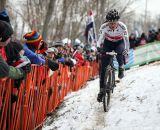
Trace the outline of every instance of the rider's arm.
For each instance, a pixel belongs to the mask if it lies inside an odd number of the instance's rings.
[[[124,37],[123,37],[125,45],[125,48],[128,52],[130,47],[129,40],[128,31],[126,26],[124,24]]]

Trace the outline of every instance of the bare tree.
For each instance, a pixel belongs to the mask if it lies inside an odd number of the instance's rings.
[[[43,35],[43,39],[46,40],[47,39],[48,25],[52,16],[52,12],[53,12],[55,6],[56,0],[50,0],[47,12],[45,18],[45,22],[44,23],[42,35]]]
[[[4,10],[6,6],[6,0],[0,0],[0,10]]]
[[[29,29],[35,29],[41,32],[42,32],[43,38],[46,40],[60,40],[66,37],[73,39],[77,37],[83,37],[84,32],[86,24],[86,18],[88,10],[92,9],[95,13],[95,16],[96,28],[98,32],[100,26],[105,20],[105,16],[109,9],[114,8],[118,9],[120,11],[123,21],[127,21],[127,23],[129,22],[131,17],[130,16],[131,11],[128,11],[128,9],[136,0],[128,0],[122,3],[122,1],[116,0],[89,0],[88,2],[77,0],[26,0],[26,4],[25,1],[23,6],[22,11],[17,11],[19,15],[22,19],[24,24],[23,23],[23,27],[28,25]],[[131,24],[129,28],[132,28]],[[23,28],[22,31],[23,33]]]

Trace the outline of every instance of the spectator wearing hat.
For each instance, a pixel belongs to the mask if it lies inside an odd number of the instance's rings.
[[[71,53],[73,52],[72,43],[71,45],[71,40],[67,38],[66,38],[61,41],[64,43],[64,47],[69,55]]]
[[[56,48],[50,47],[50,48],[48,48],[48,50],[46,51],[47,53],[47,57],[52,60],[55,60],[55,55],[56,55],[56,53],[58,53],[58,50]],[[57,50],[57,52],[56,51]],[[56,49],[56,50],[55,50]]]
[[[0,20],[4,22],[5,23],[1,23],[1,26],[3,30],[0,30],[1,32],[1,34],[3,34],[1,38],[2,38],[1,41],[2,42],[6,43],[7,44],[3,44],[1,47],[1,55],[2,55],[4,60],[6,61],[7,59],[5,49],[4,47],[7,46],[8,43],[10,42],[12,34],[13,34],[13,30],[10,24],[10,22],[8,14],[6,10],[2,10],[1,12],[0,10]],[[4,30],[5,25],[6,27]],[[3,32],[4,31],[6,32]]]
[[[42,43],[41,44],[42,40],[42,37],[38,32],[34,31],[27,33],[24,35],[24,37],[26,40],[26,42],[23,46],[25,52],[24,55],[28,57],[30,60],[32,64],[36,64],[40,65],[45,64],[45,58],[44,56],[40,54],[36,54],[36,50],[37,52],[40,47],[41,47]]]
[[[15,62],[19,60],[20,60],[20,56],[19,51],[24,51],[23,48],[23,47],[20,43],[20,41],[15,41],[11,40],[5,47],[6,58],[5,58],[7,62],[9,65],[13,65],[13,62]],[[10,20],[8,14],[6,10],[2,10],[0,13],[0,20],[2,20],[6,22],[10,25]],[[27,64],[25,61],[24,63],[19,66],[21,67]],[[19,50],[20,49],[22,50]]]
[[[4,46],[5,46],[9,43],[11,35],[13,34],[13,31],[11,26],[5,22],[0,20],[0,78],[8,77],[9,75],[9,69],[10,69],[8,65],[5,61],[7,60],[6,55],[4,48]],[[9,33],[6,33],[7,32]]]
[[[147,42],[147,37],[145,33],[143,32],[141,35],[140,40],[139,38],[138,46],[142,46],[146,44]]]
[[[1,64],[0,62],[1,66],[0,64],[1,67],[0,72],[0,77],[9,77],[13,79],[20,79],[24,77],[26,73],[28,73],[29,70],[30,72],[30,65],[25,65],[20,67],[20,69],[16,68],[13,67],[8,65],[5,61],[3,60],[8,61],[8,56],[6,50],[5,51],[6,47],[10,44],[11,37],[13,33],[13,30],[10,24],[10,20],[8,14],[6,10],[2,10],[1,12],[0,10],[0,21],[1,19],[0,24],[0,49],[1,57],[0,55],[1,62],[0,60]],[[4,71],[5,69],[5,73]]]
[[[42,40],[42,36],[36,31],[31,31],[33,32],[26,33],[24,36],[25,40],[26,38],[26,42],[23,46],[23,47],[25,51],[24,55],[28,57],[30,60],[32,64],[45,65],[46,65],[53,71],[57,70],[59,67],[59,65],[55,62],[51,60],[46,58],[45,55],[39,54],[38,54],[39,52],[44,53],[45,51],[46,49],[47,51],[47,46],[45,42]]]
[[[16,54],[14,55],[8,55],[8,52],[7,54],[6,49],[8,49],[12,52],[10,54],[15,51],[14,50],[12,47],[11,37],[13,33],[13,30],[10,24],[9,16],[8,15],[6,11],[7,10],[4,10],[0,12],[0,20],[3,20],[1,21],[0,22],[0,78],[8,77],[14,79],[14,88],[16,85],[17,89],[20,85],[20,84],[24,78],[26,74],[26,73],[30,72],[31,68],[31,65],[28,63],[23,64],[19,65],[21,66],[17,65],[17,68],[10,66],[5,62],[4,61],[4,60],[8,62],[9,59],[8,58],[14,59],[14,56],[18,57],[18,52],[13,54]],[[12,93],[11,96],[11,102],[13,103],[18,100],[16,93]]]
[[[156,37],[155,31],[153,30],[149,30],[148,33],[148,42],[147,40],[148,43],[153,42],[155,41]]]
[[[70,49],[66,47],[64,42],[62,41],[57,41],[53,46],[57,51],[58,49],[58,53],[56,54],[55,55],[55,59],[58,60],[59,63],[64,64],[70,67],[73,67],[76,61],[70,57],[70,51],[67,49]]]
[[[24,77],[25,74],[28,66],[26,67],[27,66],[22,67],[19,69],[8,65],[5,61],[6,59],[7,61],[6,54],[4,48],[10,41],[10,38],[13,33],[12,27],[7,23],[8,22],[2,21],[0,19],[0,78],[9,77],[13,79],[19,79],[23,77]]]
[[[130,49],[135,49],[137,42],[136,37],[134,33],[131,33],[129,37]]]
[[[9,55],[13,55],[13,59],[11,59],[9,60],[13,62],[10,62],[11,65],[17,68],[20,68],[24,66],[30,66],[28,69],[28,71],[31,71],[31,63],[29,59],[25,56],[24,57],[24,52],[23,45],[19,42],[21,41],[16,40],[18,41],[10,42],[12,44],[8,44],[10,45],[6,48],[10,50],[6,50],[10,53],[7,54]],[[24,78],[22,78],[20,79],[14,80],[14,87],[19,88],[21,84],[21,83]],[[8,56],[10,57],[12,56]]]
[[[62,41],[58,41],[52,46],[55,47],[58,51],[58,52],[56,56],[55,57],[58,61],[58,62],[63,64],[64,62],[65,64],[65,59],[64,54],[65,50],[64,49],[64,43]]]
[[[67,65],[72,67],[73,65],[72,61],[70,61],[69,57],[66,57],[64,58],[64,57],[61,57],[59,59],[56,59],[56,57],[58,53],[58,49],[54,47],[50,47],[50,48],[48,48],[48,50],[46,51],[47,52],[47,57],[48,57],[48,59],[55,61],[57,63],[59,62],[60,63]],[[61,60],[63,60],[62,62]],[[63,58],[63,59],[62,58]]]
[[[80,66],[85,64],[85,62],[83,54],[83,47],[79,44],[74,44],[73,48],[74,50],[74,52],[72,54],[72,58],[73,58],[77,61],[77,65]]]
[[[26,64],[31,63],[29,59],[25,56],[24,57],[24,52],[23,45],[19,42],[21,41],[14,41],[13,43],[12,41],[13,49],[17,54],[18,52],[18,57],[14,58],[18,60],[14,60],[12,64],[12,66],[17,67],[15,68],[20,68],[22,66]]]

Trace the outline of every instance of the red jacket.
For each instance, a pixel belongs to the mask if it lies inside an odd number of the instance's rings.
[[[0,54],[5,61],[7,60],[7,59],[4,47],[0,47]]]
[[[85,62],[84,59],[83,55],[81,53],[77,52],[74,56],[74,58],[77,62],[77,65],[81,65],[79,66],[84,65]]]

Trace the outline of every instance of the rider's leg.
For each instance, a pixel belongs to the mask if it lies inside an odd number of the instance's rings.
[[[100,79],[100,88],[103,88],[104,86],[104,82],[105,78],[104,80],[105,76],[106,68],[109,64],[109,56],[104,56],[104,58],[102,58],[101,65]]]
[[[101,102],[102,100],[104,89],[104,84],[105,78],[104,80],[105,77],[106,67],[109,63],[108,60],[108,56],[106,59],[106,56],[103,56],[101,60],[101,64],[100,77],[100,89],[98,94],[97,101]]]
[[[100,89],[97,99],[100,103],[102,101],[104,85],[105,77],[106,68],[109,64],[110,57],[106,55],[105,56],[105,52],[104,55],[101,56],[101,63],[100,78]],[[110,42],[112,41],[107,41],[105,38],[103,46],[103,51],[106,52],[112,52],[110,51],[114,50],[115,46],[114,48],[115,43]]]
[[[110,57],[106,55],[105,55],[103,56],[102,56],[101,60],[101,64],[100,77],[100,90],[98,94],[97,101],[101,102],[102,100],[104,90],[105,80],[106,67],[109,65],[109,61]]]
[[[121,53],[124,51],[125,47],[123,42],[120,42],[117,46],[115,50],[115,51],[117,54],[117,56],[116,56],[119,66],[118,76],[120,79],[124,77],[124,55]]]

